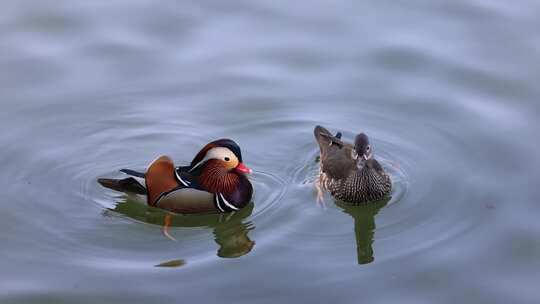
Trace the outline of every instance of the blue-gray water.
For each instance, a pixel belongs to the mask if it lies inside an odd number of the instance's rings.
[[[0,182],[0,303],[538,303],[540,296],[540,203],[540,122],[540,4],[536,1],[381,1],[360,3],[353,1],[52,1],[2,1],[0,19]],[[117,170],[125,167],[142,169],[159,154],[170,154],[179,164],[186,163],[206,141],[225,136],[236,139],[243,148],[244,161],[256,171],[252,178],[255,188],[254,205],[232,216],[175,217],[171,233],[178,242],[165,238],[160,231],[164,214],[96,184],[97,176],[119,177]],[[388,204],[353,207],[337,204],[327,197],[325,209],[316,204],[312,183],[317,171],[317,149],[311,130],[317,123],[342,132],[348,140],[360,130],[370,135],[377,156],[392,175],[395,190]]]

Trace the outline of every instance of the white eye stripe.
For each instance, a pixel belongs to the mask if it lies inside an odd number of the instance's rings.
[[[230,149],[223,147],[217,147],[209,150],[201,161],[194,165],[190,171],[192,171],[199,166],[207,161],[211,159],[225,160],[228,156],[229,160],[234,160],[238,161],[237,157],[234,154]]]
[[[215,147],[217,148],[213,148],[208,151],[205,157],[205,159],[223,159],[228,157],[230,159],[234,159],[236,158],[233,152],[227,148],[223,147]]]

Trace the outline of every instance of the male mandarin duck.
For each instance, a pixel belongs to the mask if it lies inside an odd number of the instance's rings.
[[[124,179],[109,179],[101,178],[97,181],[105,187],[124,192],[131,192],[141,194],[146,194],[148,205],[176,213],[189,214],[196,213],[229,212],[238,210],[244,207],[251,201],[253,190],[252,186],[246,175],[253,171],[243,164],[240,147],[231,139],[220,139],[209,143],[196,155],[190,165],[186,166],[175,167],[173,162],[168,156],[161,156],[151,163],[145,174],[132,170],[124,169],[120,171],[132,176]]]
[[[368,136],[363,133],[359,134],[355,137],[354,145],[341,141],[341,133],[333,135],[326,129],[320,126],[316,126],[314,130],[314,134],[320,149],[320,173],[318,181],[316,182],[317,194],[317,200],[322,202],[322,190],[328,190],[334,198],[343,201],[353,203],[362,203],[370,201],[374,201],[382,199],[390,193],[392,186],[390,177],[384,170],[380,164],[374,158],[373,150],[370,145]]]

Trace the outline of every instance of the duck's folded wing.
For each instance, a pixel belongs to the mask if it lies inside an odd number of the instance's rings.
[[[378,173],[385,173],[383,168],[378,161],[374,159],[371,159],[367,161],[367,165],[371,168],[375,169]]]
[[[189,213],[212,213],[219,212],[223,213],[237,211],[246,205],[250,201],[245,199],[239,200],[234,196],[226,195],[219,193],[211,193],[203,190],[191,188],[178,188],[162,194],[158,199],[155,205],[156,207],[178,213],[188,214]]]
[[[219,210],[216,205],[215,194],[201,190],[190,188],[178,188],[166,193],[160,197],[155,206],[159,208],[171,211],[177,213],[204,213],[215,212]]]
[[[355,161],[352,157],[352,150],[353,148],[351,144],[341,141],[341,133],[338,132],[334,137],[328,130],[321,126],[315,126],[314,133],[317,143],[319,144],[321,160],[321,167],[324,173],[328,175],[330,178],[337,179],[343,178],[349,175],[356,165]]]
[[[339,179],[344,178],[350,175],[352,171],[356,169],[356,165],[355,161],[351,158],[351,151],[350,147],[346,146],[342,148],[330,150],[325,156],[321,158],[321,165],[322,169],[330,178]]]
[[[175,189],[183,186],[177,178],[176,171],[172,160],[167,156],[161,156],[150,164],[145,175],[145,181],[148,195],[147,196],[149,206],[155,206],[160,199],[169,192]]]

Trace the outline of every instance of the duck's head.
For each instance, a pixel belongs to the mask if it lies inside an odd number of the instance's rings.
[[[204,147],[201,150],[195,157],[191,163],[191,167],[190,171],[194,171],[202,167],[206,164],[211,162],[214,167],[218,167],[229,172],[235,172],[241,174],[248,174],[252,173],[252,170],[242,163],[242,159],[241,150],[237,143],[230,139],[219,139],[209,143]]]
[[[373,156],[373,151],[369,141],[369,139],[367,135],[363,133],[359,133],[355,138],[354,147],[355,158],[358,158],[362,163],[362,161],[366,161],[372,158]]]

